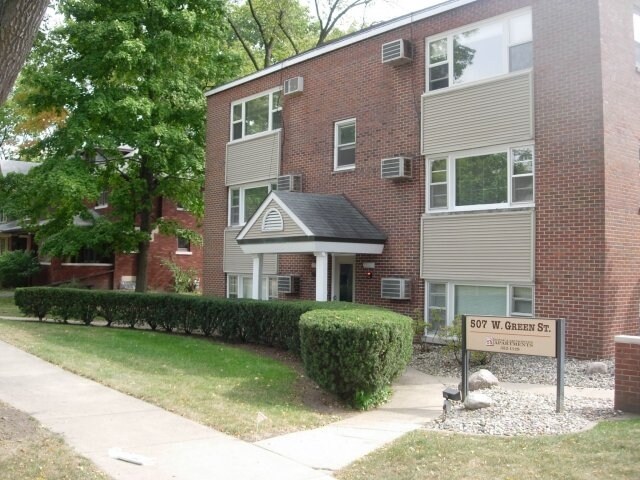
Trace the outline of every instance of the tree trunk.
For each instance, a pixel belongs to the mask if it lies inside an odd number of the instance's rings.
[[[139,242],[138,251],[136,258],[136,271],[137,269],[136,278],[135,291],[142,293],[146,292],[148,283],[147,274],[148,259],[150,242],[149,240]]]
[[[28,55],[50,0],[0,0],[0,105],[5,102],[22,67]]]
[[[152,231],[152,216],[154,189],[154,176],[146,160],[143,156],[140,158],[141,164],[139,176],[144,180],[146,189],[142,194],[142,204],[139,216],[140,220],[140,232],[145,234],[144,240],[140,241],[138,245],[138,253],[136,259],[137,272],[136,275],[136,292],[146,292],[148,283],[147,272],[149,250]]]

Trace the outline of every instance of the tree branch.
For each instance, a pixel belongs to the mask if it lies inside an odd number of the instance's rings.
[[[282,31],[294,50],[296,54],[299,54],[300,52],[294,40],[289,33],[285,27],[283,23],[284,13],[286,13],[282,10],[280,10],[278,20],[278,24],[281,30]]]
[[[247,54],[253,65],[256,71],[261,70],[251,50],[241,35],[238,29],[229,16],[226,17],[226,18],[232,29],[236,37],[240,42],[243,48]]]

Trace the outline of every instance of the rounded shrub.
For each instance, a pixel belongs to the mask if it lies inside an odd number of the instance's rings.
[[[392,381],[403,372],[411,357],[413,336],[412,320],[408,317],[389,311],[377,309],[356,309],[334,310],[319,309],[307,312],[302,315],[300,322],[301,355],[306,373],[324,389],[334,393],[339,397],[356,408],[366,409],[385,401]]]

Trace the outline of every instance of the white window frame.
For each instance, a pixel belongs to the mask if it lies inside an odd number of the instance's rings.
[[[429,37],[425,38],[425,66],[426,70],[425,79],[425,90],[426,94],[447,91],[453,88],[457,88],[482,82],[495,78],[508,75],[516,75],[528,70],[526,69],[510,72],[509,52],[509,48],[514,46],[521,45],[528,42],[524,41],[519,43],[511,43],[509,23],[511,19],[516,18],[528,13],[531,14],[531,8],[525,8],[502,15],[471,24],[466,25],[460,28]],[[454,83],[454,59],[453,55],[454,43],[454,36],[468,31],[472,29],[499,23],[502,24],[502,37],[501,54],[503,58],[503,71],[495,75],[472,81]],[[448,76],[449,82],[448,86],[435,90],[430,90],[429,72],[430,68],[440,65],[447,62],[449,72]],[[446,38],[447,44],[447,56],[446,60],[430,64],[430,43],[438,41]]]
[[[269,181],[255,182],[247,184],[228,187],[228,217],[227,225],[231,227],[241,227],[245,225],[248,220],[244,218],[245,208],[245,194],[246,190],[267,186],[268,188],[268,194],[277,188],[277,178]],[[233,191],[240,191],[239,200],[239,206],[238,223],[234,225],[231,221],[232,195]]]
[[[181,255],[192,255],[191,246],[191,242],[190,240],[185,238],[186,237],[176,237],[176,254]],[[188,245],[185,249],[185,247],[180,247],[180,238],[184,238],[188,241]]]
[[[341,171],[354,170],[356,166],[355,161],[355,152],[357,141],[357,125],[356,118],[352,118],[340,121],[334,123],[334,171]],[[353,145],[354,151],[354,162],[355,163],[343,166],[338,166],[338,155],[339,147],[350,146]],[[339,144],[339,132],[341,127],[348,126],[352,124],[354,128],[354,142],[351,143]]]
[[[248,279],[248,280],[252,279],[252,274],[233,274],[231,273],[227,275],[226,288],[227,286],[226,297],[229,298],[250,298],[244,296],[244,280]],[[262,275],[262,292],[263,300],[273,300],[278,299],[277,276],[271,275]],[[235,278],[235,282],[236,292],[232,291],[230,278]],[[275,279],[275,288],[270,288],[271,282]],[[237,297],[230,297],[234,292]]]
[[[257,94],[232,102],[230,108],[230,130],[229,135],[230,143],[235,142],[239,142],[250,138],[254,138],[279,129],[281,128],[273,129],[273,113],[280,111],[282,111],[282,103],[283,99],[282,92],[282,87],[276,87],[276,88],[261,92]],[[246,103],[250,101],[265,96],[269,96],[269,108],[268,125],[267,130],[250,135],[246,134]],[[241,123],[242,127],[242,133],[240,137],[236,139],[233,138],[233,128],[235,123]],[[233,112],[236,105],[241,105],[241,119],[234,122]],[[280,92],[280,105],[276,106],[274,103],[274,93]]]
[[[501,284],[481,282],[457,281],[429,279],[425,280],[424,319],[425,323],[429,321],[428,313],[430,308],[429,301],[429,296],[431,284],[446,284],[446,312],[445,325],[450,327],[453,323],[455,318],[455,288],[458,286],[473,286],[478,287],[501,288],[505,289],[507,317],[514,317],[531,318],[535,316],[535,285],[531,284],[515,282],[513,283]],[[531,288],[532,313],[529,314],[513,311],[513,293],[515,287],[526,288]],[[428,332],[429,335],[435,332]]]
[[[512,208],[533,207],[535,203],[535,170],[536,158],[535,145],[531,142],[524,142],[504,146],[453,152],[447,155],[435,155],[426,159],[426,164],[428,180],[425,184],[426,188],[425,197],[427,212],[468,211],[508,209]],[[507,153],[507,193],[507,203],[456,206],[456,188],[455,159],[486,155],[496,153]],[[533,180],[532,202],[513,202],[513,150],[530,147],[533,153],[533,171],[531,175]],[[432,207],[430,194],[431,182],[431,162],[446,159],[447,163],[447,207]],[[525,175],[516,175],[516,177]]]

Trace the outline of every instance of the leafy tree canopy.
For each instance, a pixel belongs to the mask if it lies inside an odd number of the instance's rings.
[[[233,77],[236,68],[225,49],[227,31],[223,0],[112,0],[105,2],[90,0],[61,0],[59,7],[65,22],[53,31],[38,45],[23,72],[25,91],[24,103],[29,105],[33,113],[56,112],[65,118],[50,134],[36,144],[28,153],[42,161],[42,166],[32,170],[23,181],[16,181],[7,202],[24,208],[22,216],[30,218],[33,228],[37,219],[48,219],[45,225],[39,225],[37,236],[45,252],[60,253],[62,246],[77,245],[73,238],[90,237],[110,244],[120,251],[139,251],[137,289],[146,290],[146,263],[151,232],[157,226],[153,208],[160,196],[168,197],[196,214],[202,212],[202,193],[204,161],[204,89]],[[96,221],[89,211],[102,190],[109,190],[110,214]],[[78,234],[78,217],[94,225]]]

